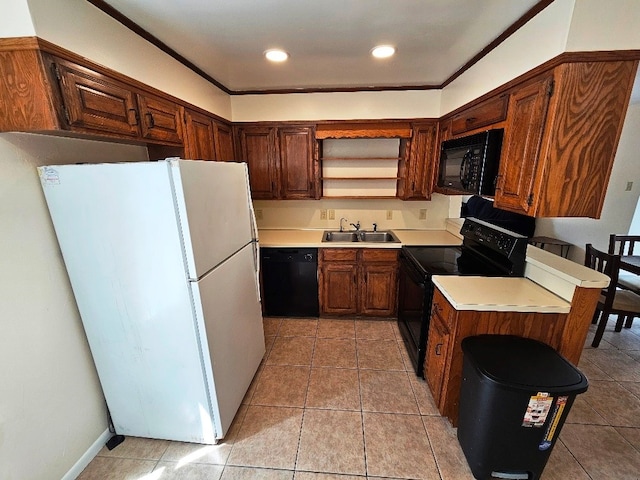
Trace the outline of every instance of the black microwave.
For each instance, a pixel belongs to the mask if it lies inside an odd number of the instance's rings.
[[[464,193],[493,196],[495,191],[504,131],[503,129],[494,129],[472,135],[442,142],[438,177],[437,186],[459,191]]]

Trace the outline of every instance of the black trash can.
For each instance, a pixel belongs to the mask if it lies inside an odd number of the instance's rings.
[[[586,391],[588,386],[586,377],[551,347],[538,341],[509,335],[482,335],[466,338],[461,342],[464,356],[459,408],[458,439],[474,476],[481,480],[497,478],[536,480],[540,478],[564,422],[577,395]]]

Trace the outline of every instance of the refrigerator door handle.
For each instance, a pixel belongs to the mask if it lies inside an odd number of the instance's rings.
[[[255,276],[256,290],[258,301],[261,302],[260,281],[260,263],[259,246],[258,227],[251,195],[249,176],[248,169],[248,165],[244,163],[247,193],[247,198],[249,199],[248,206],[250,215],[251,223],[252,235],[254,239],[253,246],[254,256]]]

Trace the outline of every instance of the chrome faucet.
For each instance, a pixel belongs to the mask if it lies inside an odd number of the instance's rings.
[[[358,220],[356,224],[352,223],[349,224],[354,227],[356,231],[359,231],[360,229],[360,223]]]
[[[340,219],[340,224],[339,231],[341,232],[345,231],[344,230],[342,223],[344,221],[349,221],[345,218],[343,217],[341,218]]]

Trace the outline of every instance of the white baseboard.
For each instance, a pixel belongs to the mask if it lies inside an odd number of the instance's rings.
[[[62,478],[61,480],[75,480],[86,467],[94,458],[113,434],[106,429],[73,466]]]

